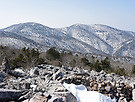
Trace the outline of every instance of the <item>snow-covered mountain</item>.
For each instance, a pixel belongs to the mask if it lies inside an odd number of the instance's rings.
[[[73,25],[69,27],[65,28],[59,29],[61,31],[67,35],[68,35],[76,39],[78,39],[78,40],[88,44],[96,48],[97,49],[102,51],[108,54],[112,54],[113,53],[113,49],[112,46],[111,46],[99,37],[100,36],[95,35],[95,34],[91,28],[91,27],[86,25],[82,25],[76,24],[77,25]]]
[[[114,51],[116,51],[124,45],[122,43],[127,41],[130,40],[135,39],[135,33],[131,32],[128,32],[120,30],[104,25],[97,24],[93,25],[86,25],[80,24],[76,24],[74,25],[73,25],[69,27],[64,28],[60,28],[59,30],[66,34],[67,34],[77,39],[90,45],[95,47],[97,49],[107,53],[108,54],[112,54],[116,52]]]
[[[3,31],[0,31],[0,45],[13,47],[18,48],[29,47],[33,48],[42,47],[42,46],[30,39],[28,39],[24,37],[20,36],[15,33]]]
[[[123,43],[125,44],[119,49],[115,52],[115,55],[118,56],[130,56],[135,57],[135,40],[131,40]]]
[[[56,47],[62,49],[64,49],[76,52],[90,53],[94,53],[103,54],[105,55],[105,53],[101,51],[96,49],[88,44],[80,41],[74,38],[67,35],[66,35],[60,31],[59,30],[47,27],[40,24],[29,22],[31,23],[24,23],[13,25],[7,28],[3,29],[3,31],[6,31],[17,34],[18,35],[24,37],[33,41],[41,45],[51,47]]]
[[[135,43],[132,43],[132,46],[128,44],[129,45],[127,49],[129,50],[119,50],[126,46],[126,44],[130,42],[131,41],[135,40],[135,33],[133,32],[119,30],[105,25],[98,24],[90,25],[76,24],[69,27],[57,29],[70,36],[71,36],[75,38],[92,46],[99,50],[100,50],[106,53],[112,55],[127,56],[135,56],[135,52],[134,54],[135,49],[134,47]],[[128,48],[131,47],[130,49]],[[131,53],[132,51],[132,55]]]
[[[105,55],[105,54],[121,56],[126,56],[135,57],[135,33],[133,32],[119,30],[105,25],[96,24],[92,25],[90,25],[76,24],[69,27],[61,28],[50,28],[46,26],[36,23],[31,22],[27,23],[22,23],[10,26],[0,31],[0,44],[3,45],[9,45],[7,44],[13,45],[17,44],[16,48],[17,46],[22,47],[26,46],[27,47],[42,48],[42,50],[48,47],[56,47],[62,49],[70,50],[70,51],[86,53],[91,53]]]

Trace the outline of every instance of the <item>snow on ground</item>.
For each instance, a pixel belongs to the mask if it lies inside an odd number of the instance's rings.
[[[75,96],[78,102],[116,102],[116,101],[115,97],[114,99],[111,99],[111,98],[104,95],[95,91],[87,91],[86,87],[83,85],[79,85],[71,84],[63,83],[63,86],[70,92]]]
[[[13,71],[19,72],[25,74],[25,72],[21,69],[16,69]]]

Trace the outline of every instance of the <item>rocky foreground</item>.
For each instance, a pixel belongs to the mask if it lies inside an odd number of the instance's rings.
[[[63,87],[62,83],[64,82],[69,83],[73,83],[77,85],[78,85],[82,84],[86,86],[89,91],[97,91],[107,96],[112,97],[110,98],[116,97],[119,102],[126,102],[124,101],[126,98],[127,102],[133,101],[134,86],[135,80],[134,78],[127,77],[123,76],[119,76],[113,73],[109,74],[105,73],[104,71],[98,72],[93,71],[85,70],[79,67],[71,68],[73,67],[68,67],[62,66],[64,67],[58,67],[50,65],[46,65],[42,64],[32,68],[29,70],[19,69],[4,71],[6,72],[2,71],[0,73],[0,102],[14,101],[21,102],[77,102],[76,98],[69,92]]]

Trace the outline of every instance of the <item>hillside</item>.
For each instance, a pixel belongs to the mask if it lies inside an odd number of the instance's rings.
[[[135,44],[134,42],[135,38],[135,34],[134,32],[124,31],[114,28],[105,25],[97,24],[92,25],[76,24],[69,27],[61,28],[51,28],[37,23],[29,22],[27,23],[22,23],[13,25],[1,30],[0,36],[1,36],[0,44],[2,45],[6,45],[11,46],[15,45],[16,48],[21,48],[25,47],[36,48],[44,52],[45,51],[50,47],[55,47],[59,49],[63,49],[68,50],[73,52],[88,53],[103,55],[118,56],[124,56],[135,57]],[[6,36],[2,34],[7,33],[11,36]]]

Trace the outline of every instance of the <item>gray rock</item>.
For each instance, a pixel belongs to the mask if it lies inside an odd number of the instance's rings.
[[[90,70],[90,75],[93,76],[98,75],[98,72],[97,72],[93,70],[91,72]]]
[[[38,67],[35,67],[30,70],[30,74],[31,76],[38,75],[39,75],[39,71]]]
[[[38,93],[36,93],[30,100],[29,102],[47,102],[47,97]]]
[[[65,102],[65,98],[57,98],[52,101],[54,102]]]
[[[5,82],[0,83],[0,87],[4,88],[13,89],[26,90],[26,89],[30,92],[20,97],[19,100],[24,101],[22,100],[26,100],[28,102],[30,101],[26,99],[30,99],[34,98],[35,100],[34,96],[37,95],[36,97],[41,98],[46,98],[47,100],[47,102],[63,102],[61,101],[68,102],[77,102],[75,97],[63,87],[61,83],[64,82],[68,83],[81,84],[85,85],[91,92],[92,88],[94,90],[99,91],[103,93],[112,96],[110,95],[116,96],[119,98],[122,93],[121,90],[125,84],[126,85],[127,83],[133,85],[135,81],[134,82],[135,79],[133,78],[121,76],[121,77],[113,73],[109,74],[108,74],[103,71],[99,72],[93,71],[95,70],[89,71],[87,71],[82,69],[78,67],[74,68],[69,67],[65,67],[63,66],[62,68],[53,66],[51,65],[44,65],[42,64],[37,67],[31,68],[30,71],[28,71],[24,70],[24,72],[29,72],[30,76],[29,74],[25,73],[26,75],[21,77],[6,76],[8,75],[2,72],[0,74],[0,78],[2,78],[2,82],[6,77],[9,78],[4,81]],[[20,75],[15,75],[18,76]],[[110,84],[107,83],[109,82]]]
[[[31,83],[25,83],[25,89],[30,89],[31,87],[30,88]]]
[[[53,74],[53,80],[57,80],[55,79],[59,80],[63,78],[64,77],[64,73],[59,70],[58,72],[57,70],[57,72]]]
[[[16,70],[12,70],[11,69],[10,74],[16,77],[22,77],[26,76],[26,73],[21,69],[14,69]]]
[[[68,94],[67,94],[66,98],[66,102],[77,102],[77,100],[75,96],[72,96],[74,95],[70,93]]]
[[[4,74],[6,73],[0,72],[0,82],[4,82],[3,81],[6,77],[8,75]]]
[[[25,94],[20,97],[19,97],[18,101],[21,102],[23,101],[31,98],[33,94],[32,91],[29,91],[29,92]],[[28,102],[29,102],[29,101],[28,100]]]
[[[98,73],[103,74],[105,75],[107,73],[105,72],[103,70]]]
[[[14,90],[4,89],[0,89],[0,101],[3,102],[12,101],[16,101],[20,98],[19,97],[23,95],[24,91],[18,90]]]

